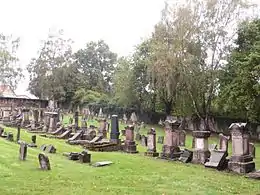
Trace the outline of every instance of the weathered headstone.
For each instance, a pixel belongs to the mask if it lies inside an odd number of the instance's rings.
[[[193,153],[192,151],[185,149],[181,155],[179,159],[179,161],[184,162],[182,163],[187,163],[191,162]]]
[[[182,131],[179,131],[179,146],[185,147],[183,146],[185,146],[186,136],[186,132],[184,130],[180,130]]]
[[[40,148],[40,150],[45,151],[47,147],[47,145],[43,144]]]
[[[137,118],[136,114],[135,113],[134,111],[131,115],[130,119],[133,124],[136,124],[138,119]]]
[[[255,157],[255,147],[253,143],[249,143],[249,153],[254,159]]]
[[[148,156],[156,157],[160,155],[159,154],[156,150],[156,132],[154,128],[153,128],[149,130],[147,134],[147,152],[145,152],[145,155]]]
[[[136,145],[134,139],[134,126],[130,125],[131,126],[127,126],[126,133],[126,138],[124,147],[124,151],[128,153],[137,153],[138,151],[136,149]]]
[[[17,136],[16,141],[18,142],[20,139],[20,132],[21,128],[20,130],[20,125],[18,125],[17,130]]]
[[[163,144],[164,140],[164,136],[158,136],[158,140],[157,143],[162,144]]]
[[[82,163],[90,163],[91,161],[91,154],[87,154],[89,153],[86,151],[84,151],[80,153],[79,156],[79,161]]]
[[[109,165],[113,163],[114,162],[108,161],[105,161],[101,162],[97,162],[91,166],[97,167],[100,167]]]
[[[255,170],[255,163],[253,162],[253,158],[249,153],[249,135],[248,130],[246,126],[248,124],[244,123],[232,123],[229,128],[231,132],[232,140],[232,155],[228,163],[228,168],[232,171],[239,173],[247,173],[251,172]]]
[[[37,139],[36,135],[32,135],[31,139],[33,144],[36,144],[36,137]]]
[[[127,123],[127,119],[128,121],[126,114],[123,115],[123,120],[126,125]]]
[[[9,141],[12,141],[10,142],[14,141],[13,134],[12,132],[8,132],[6,139]]]
[[[219,170],[223,170],[227,167],[227,163],[226,159],[227,155],[228,157],[227,152],[223,151],[216,150],[212,150],[211,153],[209,161],[205,163],[205,167],[214,168],[218,169]]]
[[[260,180],[260,170],[253,172],[247,174],[246,177],[249,178],[253,179]]]
[[[147,137],[144,135],[142,135],[141,138],[141,145],[145,147],[147,147]]]
[[[225,136],[221,133],[220,135],[219,133],[219,150],[223,151],[228,152],[228,142],[230,138],[229,136]]]
[[[27,152],[27,144],[24,142],[20,142],[19,158],[19,159],[23,161],[26,160]]]
[[[180,124],[176,121],[165,121],[165,136],[164,143],[162,149],[161,158],[166,159],[174,159],[179,158],[181,154],[179,146],[179,141],[178,130],[177,130]]]
[[[216,150],[217,150],[217,144],[209,144],[209,151]]]
[[[74,161],[79,160],[80,156],[79,158],[80,154],[81,153],[75,152],[71,152],[70,154],[69,152],[68,158],[69,160],[73,160]]]
[[[80,112],[76,111],[74,116],[75,122],[75,129],[78,130],[79,126],[79,113]]]
[[[194,148],[192,162],[194,163],[198,163],[203,164],[207,161],[210,156],[210,152],[208,148],[208,139],[210,136],[210,131],[193,131],[193,136],[195,139],[195,146]]]
[[[39,165],[40,163],[40,168],[43,170],[51,170],[50,163],[48,156],[44,155],[46,154],[41,153],[38,155]]]
[[[52,145],[48,145],[45,150],[46,152],[51,153],[56,153],[56,148]]]
[[[142,138],[141,134],[140,133],[136,133],[135,141],[136,139],[136,141],[140,141]]]

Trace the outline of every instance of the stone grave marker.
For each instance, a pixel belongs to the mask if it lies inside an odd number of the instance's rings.
[[[164,136],[158,136],[158,140],[157,143],[162,144],[163,144],[164,140]]]
[[[20,139],[20,125],[18,125],[17,130],[17,134],[16,141],[18,142]]]
[[[40,150],[45,151],[47,146],[48,145],[43,144],[40,148]]]
[[[184,147],[185,146],[186,136],[186,132],[184,130],[180,130],[182,131],[179,131],[179,146]]]
[[[209,144],[209,151],[216,150],[217,150],[217,144]]]
[[[73,160],[74,161],[79,160],[79,158],[80,154],[76,152],[71,152],[68,157],[69,160]]]
[[[20,142],[19,158],[19,159],[23,161],[26,160],[27,152],[27,144],[24,142]]]
[[[91,161],[91,154],[87,154],[89,153],[86,151],[84,151],[80,153],[79,156],[79,162],[84,163],[90,163]]]
[[[14,141],[13,134],[12,132],[8,132],[6,139],[9,141],[12,141],[10,142]]]
[[[40,153],[38,156],[38,158],[41,170],[51,170],[50,162],[48,156],[44,155],[46,154]]]
[[[255,158],[255,149],[256,151],[254,144],[253,143],[249,143],[249,155],[250,153],[252,157]]]
[[[147,136],[147,152],[145,152],[145,154],[146,156],[157,157],[159,156],[159,154],[156,150],[156,132],[154,128],[152,128],[148,131]]]
[[[214,168],[218,169],[219,170],[223,170],[227,167],[227,163],[226,159],[227,155],[228,157],[227,152],[223,151],[213,150],[212,149],[209,161],[205,163],[205,167]]]
[[[118,143],[122,141],[119,138],[120,133],[119,131],[119,127],[118,116],[116,115],[112,115],[111,120],[111,125],[110,138],[110,142],[114,143]]]
[[[104,161],[100,162],[96,162],[95,164],[92,165],[95,167],[100,167],[109,165],[113,163],[114,162],[108,161]]]
[[[142,135],[141,138],[141,145],[145,147],[147,147],[147,137],[144,135]]]
[[[182,163],[187,163],[191,162],[192,158],[193,152],[187,149],[184,149],[184,150],[179,159],[179,161],[184,162]]]
[[[52,145],[48,145],[45,150],[46,152],[51,153],[56,153],[56,148]]]
[[[135,141],[136,139],[136,141],[140,141],[142,138],[141,134],[140,133],[136,133]]]
[[[230,138],[230,136],[225,136],[221,133],[220,135],[219,133],[219,150],[228,152],[228,142]]]
[[[248,178],[260,180],[260,170],[253,172],[247,174],[246,177]]]

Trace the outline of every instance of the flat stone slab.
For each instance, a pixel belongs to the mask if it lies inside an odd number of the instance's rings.
[[[205,163],[205,167],[214,168],[218,169],[218,170],[222,169],[222,170],[226,168],[225,166],[227,165],[226,162],[226,157],[228,156],[227,152],[223,151],[217,151],[213,150],[211,151],[211,155],[209,160],[210,161]]]
[[[104,161],[100,162],[97,162],[91,166],[97,167],[106,166],[111,164],[114,162],[108,161]]]
[[[246,177],[248,178],[260,180],[260,170],[253,172],[247,174]]]
[[[182,163],[187,163],[191,162],[193,154],[193,152],[189,150],[185,149],[181,155],[179,159],[179,161],[184,162]]]

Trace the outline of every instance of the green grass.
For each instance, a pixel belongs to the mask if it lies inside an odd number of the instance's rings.
[[[92,162],[107,160],[112,161],[114,164],[104,167],[95,168],[88,165],[67,160],[62,154],[63,152],[82,151],[81,146],[70,146],[63,140],[48,139],[43,137],[37,136],[37,145],[48,144],[53,144],[57,149],[57,154],[48,154],[50,161],[52,170],[47,172],[39,170],[38,155],[40,151],[39,148],[28,148],[27,160],[23,162],[18,160],[19,150],[19,145],[0,138],[0,195],[12,195],[43,194],[51,195],[56,194],[64,195],[113,194],[212,194],[260,194],[260,185],[259,181],[247,179],[241,176],[205,168],[201,165],[185,164],[178,162],[171,162],[147,157],[143,156],[144,147],[138,145],[139,154],[127,154],[119,152],[112,152],[108,153],[104,152],[90,152],[92,155]],[[260,145],[256,143],[256,160],[257,168],[260,168]],[[32,134],[22,130],[21,133],[21,139],[29,142]],[[188,135],[186,143],[189,148],[191,147],[191,136]],[[4,128],[8,131],[12,131],[16,136],[16,129],[10,128]],[[157,135],[163,135],[163,131],[157,127]],[[217,138],[212,138],[210,142],[217,142]],[[144,134],[148,128],[141,130]],[[161,145],[158,145],[158,150],[161,151]]]

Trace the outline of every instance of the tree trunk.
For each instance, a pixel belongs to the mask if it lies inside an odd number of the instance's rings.
[[[165,112],[168,116],[171,115],[171,114],[173,103],[171,100],[170,102],[166,102],[164,103],[165,105]]]

